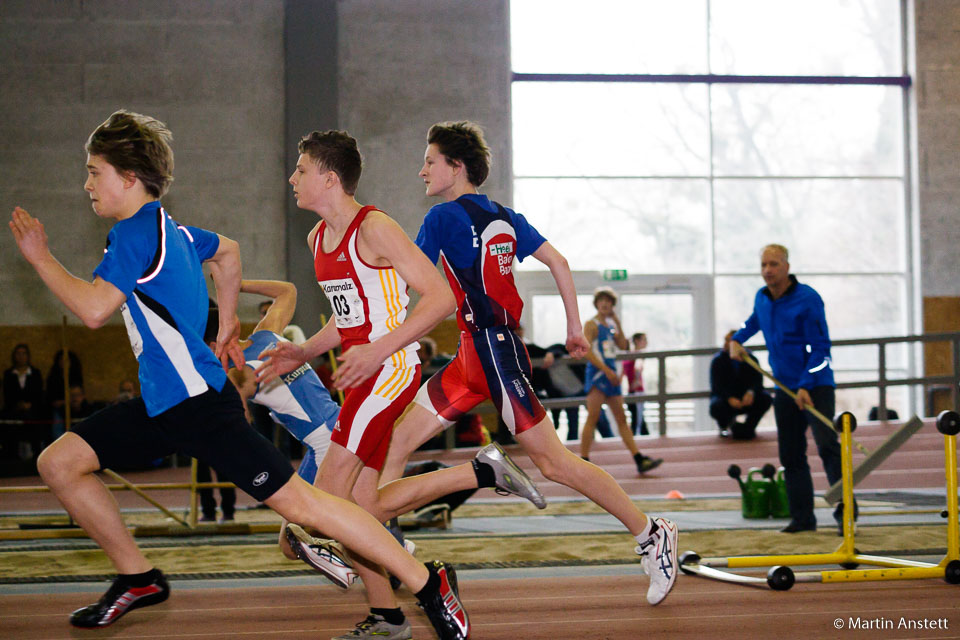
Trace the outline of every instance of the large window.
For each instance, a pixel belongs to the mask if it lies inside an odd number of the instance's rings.
[[[587,4],[564,0],[515,0],[511,1],[514,203],[580,272],[624,268],[631,274],[697,274],[713,279],[715,340],[749,316],[759,279],[759,250],[774,241],[789,246],[792,271],[821,292],[834,339],[902,335],[911,331],[913,293],[909,234],[908,163],[904,125],[910,80],[903,63],[904,2],[896,0],[600,0]],[[839,380],[865,379],[876,374],[875,353],[850,348],[834,355]],[[848,392],[846,406],[864,411],[875,402],[875,390]],[[906,350],[890,356],[903,373],[909,366]],[[527,260],[518,268],[519,278],[543,265]]]

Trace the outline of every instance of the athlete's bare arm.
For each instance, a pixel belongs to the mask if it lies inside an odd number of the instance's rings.
[[[219,244],[216,253],[205,262],[210,266],[211,275],[216,287],[219,312],[219,328],[215,353],[226,371],[229,367],[229,360],[236,366],[241,368],[246,362],[239,344],[240,323],[237,314],[237,308],[241,278],[241,263],[238,243],[229,238],[218,234]]]
[[[271,298],[273,301],[266,314],[255,327],[254,331],[266,330],[281,334],[291,321],[295,312],[297,300],[297,290],[295,285],[289,282],[272,280],[241,280],[240,292],[262,295]]]
[[[585,359],[592,364],[606,376],[614,384],[620,383],[616,372],[604,362],[600,356],[590,347],[584,355]],[[584,327],[584,337],[590,345],[597,337],[599,331],[595,318],[587,321]]]
[[[611,311],[610,317],[614,322],[616,330],[613,337],[618,348],[622,350],[629,350],[630,346],[628,341],[622,329],[619,318],[615,311]]]
[[[393,267],[397,272],[420,296],[419,302],[401,325],[389,333],[369,344],[355,346],[340,358],[343,364],[334,375],[335,387],[342,389],[357,385],[374,373],[391,354],[414,342],[456,310],[455,299],[449,287],[435,267],[395,221],[380,211],[371,211],[360,225],[358,236],[358,251],[362,259],[372,265]]]
[[[589,350],[589,342],[585,339],[579,313],[575,287],[569,265],[565,257],[548,242],[545,242],[531,255],[549,268],[556,283],[563,302],[567,321],[567,330],[566,347],[570,355],[577,358],[583,357]]]
[[[309,360],[322,354],[340,345],[340,337],[333,318],[326,323],[323,328],[300,345],[285,341],[278,342],[273,349],[264,350],[258,357],[265,362],[256,371],[256,381],[261,384],[270,382],[278,376],[293,370]]]
[[[17,243],[19,249],[54,295],[64,303],[88,328],[100,328],[125,301],[125,295],[112,284],[98,276],[91,283],[71,274],[49,251],[47,234],[42,223],[20,207],[15,207],[9,225]]]

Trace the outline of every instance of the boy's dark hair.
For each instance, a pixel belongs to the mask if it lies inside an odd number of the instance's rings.
[[[333,130],[327,131],[313,131],[300,139],[298,146],[299,152],[308,155],[321,169],[333,171],[339,177],[343,191],[349,195],[355,195],[362,172],[362,158],[357,146],[356,140],[345,131]]]
[[[86,143],[85,150],[91,155],[101,156],[119,172],[132,172],[154,198],[160,198],[166,193],[173,180],[174,156],[170,145],[172,134],[164,123],[151,117],[119,109],[92,132]]]
[[[642,332],[637,332],[633,334],[632,333],[631,340],[633,341],[637,341],[641,340],[646,337],[646,334]]]
[[[469,182],[476,187],[480,187],[489,175],[491,160],[490,150],[484,139],[481,126],[469,121],[458,122],[442,122],[434,125],[428,130],[427,141],[428,145],[434,143],[452,166],[456,161],[462,163],[466,169]]]

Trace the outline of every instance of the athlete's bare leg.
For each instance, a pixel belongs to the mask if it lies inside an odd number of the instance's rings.
[[[586,397],[587,417],[581,431],[581,443],[580,445],[581,457],[588,460],[594,438],[595,428],[599,418],[602,407],[607,398],[598,388],[594,387],[588,393]]]
[[[517,441],[546,478],[574,489],[593,501],[619,520],[635,536],[643,532],[647,524],[647,517],[632,501],[612,476],[601,468],[583,459],[567,449],[559,439],[548,415],[537,425],[515,436]]]
[[[135,574],[149,571],[153,566],[143,555],[123,522],[117,502],[94,472],[100,469],[100,464],[97,455],[84,439],[73,433],[64,434],[42,452],[37,461],[38,470],[45,483],[53,492],[70,515],[101,548],[112,562],[119,574]]]
[[[620,437],[632,456],[638,454],[638,448],[635,442],[633,433],[627,422],[622,396],[614,396],[608,397],[606,401],[615,419]]]
[[[295,474],[286,485],[264,502],[287,520],[314,527],[326,537],[338,540],[353,553],[383,566],[402,581],[414,592],[423,588],[429,575],[425,565],[421,564],[401,546],[387,530],[362,508],[352,502],[324,492],[308,484]],[[375,604],[371,606],[390,606]]]
[[[413,404],[412,408],[403,416],[394,429],[389,450],[380,479],[381,487],[387,483],[401,478],[408,458],[420,445],[444,430],[444,426],[435,414],[418,404]]]
[[[376,487],[377,470],[365,467],[361,459],[336,442],[331,444],[318,469],[316,486],[336,496],[353,501],[354,487],[363,479],[364,487],[372,483]],[[354,569],[366,587],[368,600],[371,607],[393,609],[399,606],[389,580],[383,567],[369,559],[363,553],[352,547],[346,539],[336,536],[329,536],[341,542],[349,549]],[[392,539],[392,535],[381,525],[379,529]],[[364,504],[360,501],[360,506],[366,510]],[[361,489],[360,494],[365,494]]]

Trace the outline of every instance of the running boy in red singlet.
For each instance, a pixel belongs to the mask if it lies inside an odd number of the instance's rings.
[[[490,154],[479,127],[471,122],[439,123],[429,130],[424,164],[420,172],[428,195],[444,199],[427,213],[416,242],[432,261],[440,260],[458,302],[457,317],[461,332],[458,355],[420,389],[415,406],[397,426],[382,478],[384,482],[399,477],[409,454],[485,399],[492,399],[519,444],[547,478],[576,489],[619,519],[636,539],[650,583],[647,598],[654,605],[666,598],[677,576],[677,525],[663,518],[647,518],[609,474],[566,449],[560,441],[552,423],[530,385],[531,365],[526,349],[515,331],[519,323],[523,305],[513,280],[512,261],[532,256],[548,266],[557,284],[567,315],[567,350],[575,357],[583,357],[589,346],[583,335],[572,276],[566,259],[540,235],[524,217],[478,193],[489,172]]]
[[[331,439],[331,444],[319,468],[315,485],[337,496],[352,499],[382,520],[399,513],[380,514],[379,475],[387,452],[394,423],[416,394],[421,375],[416,341],[456,309],[453,296],[436,269],[394,220],[372,206],[361,206],[354,197],[363,164],[354,139],[342,131],[314,132],[300,140],[298,165],[290,180],[299,207],[316,212],[322,219],[308,235],[318,282],[331,303],[334,319],[302,345],[284,342],[260,354],[267,362],[258,370],[257,381],[264,382],[301,366],[306,361],[342,344],[342,364],[334,376],[336,387],[348,390]],[[473,463],[394,483],[386,503],[413,508],[458,488],[501,486],[504,465],[513,465],[498,455],[478,456]],[[354,569],[365,584],[371,608],[369,617],[343,638],[387,637],[399,639],[410,638],[410,625],[398,605],[384,569],[354,554]],[[457,598],[457,582],[452,567],[440,566],[430,576],[439,578],[446,605],[442,613],[449,637],[467,637],[470,623]],[[292,547],[303,551],[303,560],[323,571],[323,565],[309,561],[309,543],[288,533]],[[422,296],[415,309],[407,315],[407,283]]]

